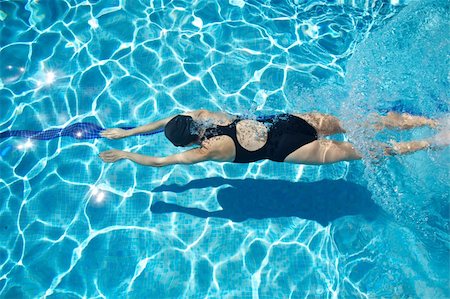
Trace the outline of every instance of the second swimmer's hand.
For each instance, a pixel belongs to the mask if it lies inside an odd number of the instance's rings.
[[[130,136],[127,134],[127,130],[122,129],[118,128],[110,128],[112,129],[107,129],[101,132],[100,133],[101,136],[110,139],[118,139]]]

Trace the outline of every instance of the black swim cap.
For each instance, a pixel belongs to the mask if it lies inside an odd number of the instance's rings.
[[[164,129],[165,136],[176,146],[185,146],[196,140],[199,136],[195,133],[193,133],[195,125],[192,117],[184,115],[178,115],[171,119],[166,125]]]

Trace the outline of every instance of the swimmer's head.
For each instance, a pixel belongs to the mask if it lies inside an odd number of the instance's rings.
[[[196,132],[196,126],[191,116],[182,115],[178,115],[171,119],[166,125],[164,131],[166,137],[176,146],[186,146],[190,145],[198,140],[199,136]]]

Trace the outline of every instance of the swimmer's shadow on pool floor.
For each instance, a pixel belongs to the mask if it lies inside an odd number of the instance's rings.
[[[198,180],[194,180],[185,185],[165,185],[155,188],[152,192],[162,192],[166,191],[179,193],[192,189],[198,189],[226,185],[217,192],[217,200],[223,210],[210,212],[197,208],[191,208],[161,201],[154,203],[151,207],[152,213],[170,213],[175,212],[184,213],[203,218],[211,217],[226,218],[236,222],[240,222],[252,218],[257,219],[295,216],[304,219],[314,220],[324,226],[338,218],[349,215],[362,215],[368,220],[376,218],[380,211],[377,205],[372,201],[370,192],[364,187],[357,184],[342,180],[326,180],[310,183],[275,180],[235,179],[226,179],[217,177]]]

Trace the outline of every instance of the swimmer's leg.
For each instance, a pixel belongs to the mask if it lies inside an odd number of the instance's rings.
[[[392,147],[385,147],[385,152],[387,155],[406,154],[412,153],[420,150],[429,148],[435,150],[446,147],[450,145],[450,131],[444,131],[430,138],[425,140],[405,142],[396,142],[391,140]]]
[[[297,113],[292,113],[292,115],[299,117],[303,119],[307,122],[314,127],[319,135],[327,136],[336,134],[345,133],[345,129],[341,125],[339,119],[336,117],[331,115],[314,112],[310,113],[305,113],[301,114]]]
[[[416,116],[406,113],[401,114],[394,112],[388,112],[387,116],[379,116],[379,121],[375,124],[375,128],[378,130],[385,128],[394,129],[405,130],[417,127],[425,126],[429,126],[435,128],[439,123],[435,120],[420,116]]]
[[[443,133],[438,134],[431,138],[423,140],[403,142],[397,142],[393,140],[390,141],[391,145],[383,144],[379,145],[384,149],[384,153],[386,156],[401,155],[410,154],[422,150],[426,149],[437,150],[444,148],[450,145],[450,131],[442,132]]]
[[[344,161],[350,161],[362,159],[362,155],[355,149],[351,143],[347,142],[340,142],[332,140],[322,140],[324,139],[314,141],[303,146],[290,154],[285,158],[284,162],[302,164],[316,165],[329,164]],[[399,142],[391,141],[392,145],[382,144],[380,145],[384,151],[384,155],[388,156],[410,154],[422,150],[430,148],[433,149],[441,148],[450,145],[450,132],[439,134],[432,138],[425,140],[405,142]],[[374,154],[373,159],[380,159]]]
[[[284,162],[293,163],[315,165],[328,164],[343,161],[352,161],[361,159],[362,157],[354,148],[352,144],[348,142],[340,142],[332,140],[322,140],[316,140],[301,147],[290,154],[285,158]]]
[[[391,140],[391,142],[392,146],[385,145],[384,147],[384,151],[386,155],[390,156],[391,155],[400,155],[413,153],[420,150],[426,149],[430,147],[430,143],[428,141],[424,140],[419,141],[401,142],[396,142]]]
[[[428,149],[436,150],[444,148],[450,145],[450,130],[446,130],[437,134],[430,138],[424,140],[403,142],[396,142],[391,140],[392,147],[385,147],[385,153],[388,155],[397,155],[410,154],[424,149]]]
[[[375,127],[377,130],[381,130],[385,128],[405,130],[417,127],[425,126],[429,126],[433,128],[437,127],[439,121],[420,116],[416,116],[406,113],[401,114],[394,112],[389,112],[386,116],[376,115]],[[327,136],[336,134],[345,133],[346,131],[337,117],[331,115],[313,112],[314,113],[302,113],[304,114],[292,113],[296,116],[302,118],[315,128],[319,135]]]

